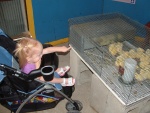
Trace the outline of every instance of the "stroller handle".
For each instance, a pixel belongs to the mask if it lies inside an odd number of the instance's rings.
[[[9,70],[15,72],[16,74],[20,74],[22,72],[20,72],[16,69],[11,67],[4,64],[0,64],[0,70],[5,71],[5,70]]]
[[[40,69],[37,69],[32,71],[28,74],[22,72],[17,70],[17,69],[11,67],[4,64],[0,64],[0,70],[4,71],[5,75],[10,75],[8,74],[16,76],[20,78],[28,81],[33,80],[38,77],[43,76],[43,77],[45,81],[49,81],[53,79],[54,75],[54,68],[51,66],[45,66]]]

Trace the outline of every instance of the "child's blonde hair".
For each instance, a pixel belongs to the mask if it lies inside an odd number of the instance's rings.
[[[18,57],[19,61],[20,67],[23,67],[26,62],[27,64],[27,57],[31,57],[34,53],[34,50],[39,49],[37,47],[40,42],[37,41],[37,40],[30,38],[24,37],[17,43],[16,48],[14,52],[15,52],[15,56]]]

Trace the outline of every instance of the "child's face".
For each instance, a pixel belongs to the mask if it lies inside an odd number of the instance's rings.
[[[28,62],[32,63],[36,63],[40,61],[42,57],[43,53],[43,48],[42,44],[39,43],[36,47],[33,48],[33,54],[28,58]]]

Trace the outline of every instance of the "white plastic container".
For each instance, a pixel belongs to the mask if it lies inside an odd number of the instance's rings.
[[[135,74],[136,67],[137,63],[137,61],[131,58],[129,58],[125,60],[124,71],[124,73],[122,77],[123,82],[128,84],[132,82],[134,78]]]

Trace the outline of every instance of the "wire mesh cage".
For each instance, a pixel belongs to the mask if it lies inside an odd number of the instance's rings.
[[[117,95],[123,103],[127,105],[131,104],[147,97],[150,95],[150,44],[149,40],[150,36],[150,28],[147,27],[135,21],[124,15],[117,13],[110,13],[112,14],[97,15],[93,15],[73,18],[69,19],[70,43],[73,47],[84,59],[93,69]],[[130,59],[135,61],[136,63],[133,78],[130,82],[126,82],[123,78],[125,71],[125,60]],[[129,70],[132,71],[134,70]]]

